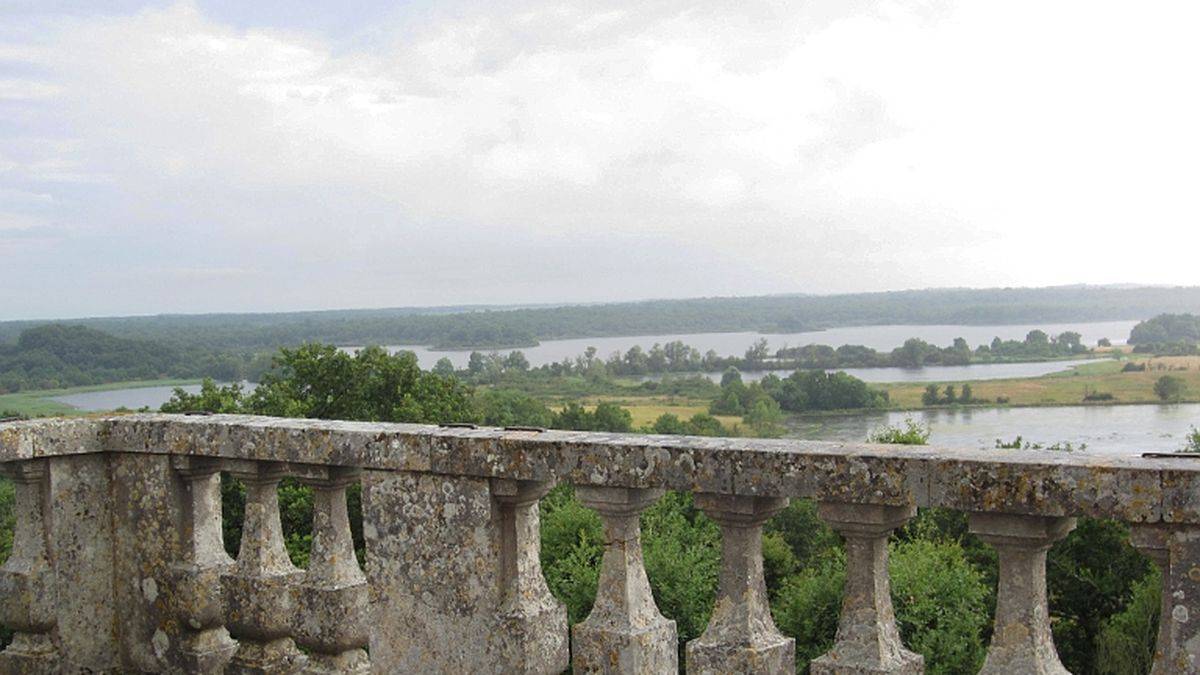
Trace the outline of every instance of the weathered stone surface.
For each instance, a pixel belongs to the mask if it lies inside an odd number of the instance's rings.
[[[52,636],[57,620],[57,602],[54,574],[47,547],[48,527],[48,469],[46,460],[31,460],[0,466],[5,475],[15,483],[16,523],[10,556],[0,568],[0,623],[14,631],[14,640],[0,655],[0,673],[57,673],[61,658]]]
[[[111,481],[112,531],[114,556],[113,592],[116,606],[123,609],[115,614],[122,663],[144,672],[161,672],[178,659],[181,640],[177,617],[173,607],[175,582],[171,568],[179,561],[185,523],[181,517],[182,485],[171,468],[172,458],[165,455],[113,453],[107,456]]]
[[[1054,542],[1066,536],[1075,526],[1075,518],[1012,515],[1000,513],[971,513],[969,519],[969,530],[998,551],[999,579],[993,636],[981,675],[1020,673],[1068,675],[1068,671],[1061,664],[1053,643],[1047,600],[1045,566],[1047,552]]]
[[[569,665],[565,608],[551,596],[540,573],[537,499],[550,485],[514,482],[494,484],[485,479],[384,471],[364,472],[364,532],[367,542],[367,570],[372,610],[370,652],[374,670],[385,672],[559,673]]]
[[[357,469],[343,470],[327,469],[325,476],[303,480],[314,489],[313,537],[309,565],[298,588],[297,643],[310,651],[306,673],[369,673],[369,662],[365,649],[368,645],[368,594],[365,576],[358,565],[352,540],[346,498],[346,488],[359,479]]]
[[[923,672],[923,657],[904,649],[896,624],[892,605],[888,572],[888,539],[893,530],[901,526],[915,514],[915,508],[822,502],[819,506],[820,517],[845,538],[847,574],[837,635],[833,649],[810,663],[811,675],[856,675],[915,674]]]
[[[780,634],[772,621],[763,573],[761,538],[763,523],[787,505],[787,499],[698,494],[695,504],[720,525],[722,533],[722,559],[716,604],[705,633],[686,645],[686,672],[710,675],[729,673],[793,673],[795,669],[795,641]]]
[[[596,600],[586,620],[573,627],[573,670],[578,673],[678,673],[677,635],[674,621],[664,618],[656,607],[644,567],[641,544],[639,514],[663,494],[662,490],[598,487],[580,487],[575,492],[581,502],[598,512],[604,525],[605,549],[601,567]]]
[[[238,642],[238,649],[225,672],[240,675],[299,672],[306,660],[296,647],[291,636],[293,617],[296,611],[294,588],[301,574],[292,564],[285,548],[280,520],[277,489],[283,474],[279,466],[263,462],[255,473],[237,474],[247,487],[242,537],[237,560],[221,577],[222,593],[228,631]]]
[[[238,648],[223,624],[225,614],[221,592],[221,576],[230,571],[233,562],[224,549],[222,534],[220,460],[202,457],[172,456],[172,462],[178,493],[180,553],[169,569],[172,612],[178,624],[179,661],[186,673],[222,673]],[[171,630],[164,632],[170,639]]]
[[[1167,563],[1168,614],[1193,617],[1195,551],[1189,533],[1200,521],[1200,462],[1186,459],[824,443],[790,440],[715,438],[470,428],[225,416],[139,414],[100,419],[44,420],[0,423],[0,466],[15,467],[34,457],[48,464],[45,555],[53,575],[2,575],[1,613],[30,613],[28,597],[54,598],[53,630],[21,635],[0,661],[33,673],[52,651],[65,669],[219,672],[232,644],[222,624],[244,635],[241,667],[257,673],[298,667],[293,636],[311,649],[310,672],[356,672],[366,667],[361,644],[368,631],[373,655],[388,655],[377,671],[425,669],[550,672],[567,664],[564,609],[549,596],[537,565],[537,495],[555,480],[631,496],[664,488],[709,493],[699,499],[724,518],[722,597],[709,630],[688,649],[697,669],[790,670],[790,645],[768,623],[754,521],[781,497],[809,497],[863,512],[937,505],[976,513],[971,522],[1001,550],[1003,597],[1016,596],[1000,614],[1015,617],[999,630],[989,658],[1032,652],[1035,672],[1060,672],[1038,607],[1044,551],[1056,527],[1077,515],[1117,518],[1157,533],[1144,549]],[[368,518],[370,597],[388,607],[365,627],[361,620],[364,588],[349,566],[336,496],[318,497],[313,558],[318,564],[305,575],[274,564],[284,553],[269,518],[247,512],[257,542],[244,542],[239,574],[222,551],[215,466],[254,476],[263,470],[318,481],[357,467],[370,471],[378,488],[374,520]],[[884,602],[882,534],[862,532],[850,539],[849,625],[839,645],[876,644],[880,663],[897,654]],[[619,645],[614,653],[646,655],[666,639],[666,628],[640,603],[640,560],[627,544],[600,593],[625,590],[605,619],[616,631],[576,630],[576,644]],[[1159,649],[1171,654],[1157,672],[1186,672],[1200,651],[1188,621],[1165,621]],[[866,527],[852,516],[842,529]],[[250,501],[270,508],[265,493]]]
[[[114,545],[112,527],[113,516],[107,457],[103,455],[50,458],[50,549],[57,589],[57,642],[63,656],[64,669],[73,672],[113,670],[119,666],[120,652],[118,644],[114,595]]]
[[[1191,674],[1200,673],[1200,613],[1200,527],[1166,524],[1144,524],[1131,527],[1131,543],[1154,560],[1163,574],[1162,603],[1154,666],[1150,675]]]
[[[1166,675],[1177,671],[1168,665],[1171,661],[1179,660],[1173,657],[1172,629],[1169,620],[1172,609],[1169,542],[1171,534],[1171,526],[1160,523],[1140,523],[1130,527],[1130,543],[1153,561],[1158,567],[1162,576],[1159,628],[1155,648],[1154,664],[1150,675]]]

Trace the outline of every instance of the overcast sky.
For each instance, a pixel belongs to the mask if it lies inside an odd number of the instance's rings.
[[[821,293],[922,287],[1113,283],[1200,284],[1200,131],[1200,3],[1069,0],[694,2],[323,2],[214,0],[193,2],[0,0],[0,319],[145,313],[576,301],[797,292]]]

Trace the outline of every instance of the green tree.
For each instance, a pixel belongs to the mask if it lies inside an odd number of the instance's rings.
[[[553,413],[540,401],[520,391],[504,389],[487,389],[476,394],[474,405],[477,411],[477,419],[487,426],[519,426],[550,427],[554,421]]]
[[[941,398],[939,387],[935,384],[929,384],[926,387],[922,395],[922,404],[929,406],[940,404]]]
[[[785,430],[782,424],[784,416],[779,404],[773,399],[769,397],[763,397],[756,402],[743,418],[746,424],[760,437],[780,437]]]
[[[219,387],[210,379],[205,378],[202,383],[200,392],[192,395],[182,388],[175,388],[170,399],[160,407],[161,412],[172,413],[202,412],[219,413],[241,413],[246,399],[241,385],[237,383]]]
[[[443,377],[449,377],[455,375],[456,370],[451,360],[446,357],[441,357],[436,363],[432,371],[432,372]]]
[[[1155,383],[1153,388],[1156,395],[1161,401],[1178,401],[1183,397],[1186,391],[1186,384],[1184,380],[1176,376],[1168,375],[1162,375]]]

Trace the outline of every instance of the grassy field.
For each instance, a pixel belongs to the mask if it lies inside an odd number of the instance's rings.
[[[183,380],[163,379],[157,380],[122,382],[91,386],[44,390],[33,390],[9,394],[0,394],[0,413],[34,417],[43,416],[81,415],[86,413],[63,403],[52,400],[53,397],[82,393],[144,387],[171,386],[182,386],[192,384],[199,384],[200,380]]]
[[[636,397],[596,396],[582,399],[578,402],[590,407],[602,402],[610,402],[618,404],[630,411],[634,428],[650,426],[663,414],[673,414],[683,420],[687,419],[698,413],[708,413],[709,400],[675,396],[640,396]],[[731,428],[742,421],[739,416],[722,416],[715,416],[724,426]]]
[[[973,396],[994,402],[1001,397],[1007,397],[1009,405],[1031,406],[1038,405],[1076,405],[1085,403],[1084,398],[1088,393],[1110,393],[1116,398],[1110,403],[1160,403],[1153,390],[1155,382],[1164,375],[1174,375],[1186,383],[1185,401],[1200,401],[1200,357],[1136,357],[1125,361],[1107,360],[1082,365],[1067,371],[1034,378],[971,381]],[[924,407],[921,399],[927,383],[880,384],[888,392],[893,408],[908,409]],[[1148,366],[1145,372],[1120,372],[1126,362],[1144,363]],[[963,382],[936,383],[943,389],[948,384],[954,384],[960,390]]]

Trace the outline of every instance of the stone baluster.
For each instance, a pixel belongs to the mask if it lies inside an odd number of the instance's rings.
[[[688,673],[795,673],[795,641],[780,634],[771,617],[763,573],[762,548],[762,524],[787,505],[787,499],[711,494],[696,494],[696,505],[720,525],[722,536],[722,559],[716,604],[708,625],[702,636],[689,642],[686,649],[686,669]]]
[[[1045,572],[1047,551],[1055,542],[1064,537],[1075,527],[1075,518],[976,512],[969,515],[969,530],[997,550],[999,578],[993,636],[981,674],[986,675],[1016,673],[1027,673],[1068,675],[1068,671],[1062,666],[1053,643],[1048,607]]]
[[[12,643],[0,654],[0,674],[39,674],[59,673],[61,660],[54,634],[56,623],[56,599],[54,577],[47,546],[48,485],[47,461],[38,459],[0,465],[0,470],[14,482],[16,524],[9,558],[0,569],[0,622],[14,631]]]
[[[311,653],[304,673],[321,674],[344,673],[366,674],[371,669],[367,655],[368,634],[366,620],[368,597],[366,579],[357,561],[351,534],[346,495],[346,488],[358,480],[358,469],[327,468],[325,477],[306,477],[302,481],[314,489],[312,541],[309,565],[298,590],[297,642]]]
[[[1200,615],[1200,526],[1156,524],[1136,524],[1131,527],[1131,543],[1155,562],[1162,573],[1162,598],[1159,628],[1155,650],[1155,660],[1150,675],[1200,674],[1200,628],[1194,618]]]
[[[605,549],[600,571],[596,600],[587,619],[573,628],[573,668],[575,672],[596,673],[678,673],[677,637],[675,622],[662,617],[655,604],[644,567],[640,535],[639,514],[663,494],[663,490],[607,487],[578,487],[576,493],[581,502],[599,513],[604,525]]]
[[[291,633],[295,612],[293,589],[300,573],[292,564],[285,548],[280,517],[277,489],[284,472],[278,464],[263,462],[248,472],[234,472],[246,485],[246,498],[242,537],[237,560],[221,578],[227,625],[231,634],[239,641],[239,647],[226,672],[241,675],[298,672],[306,660],[294,644]]]
[[[919,674],[923,672],[924,658],[904,648],[896,625],[891,598],[888,568],[888,539],[893,530],[901,526],[915,514],[915,507],[835,503],[820,503],[819,510],[820,517],[845,539],[847,573],[839,624],[833,648],[810,664],[811,675]]]
[[[500,558],[500,616],[507,646],[507,659],[515,673],[559,673],[568,667],[570,659],[565,605],[551,595],[540,566],[540,522],[538,502],[553,486],[553,482],[522,481],[493,479],[491,483],[492,495],[498,506],[501,543]]]
[[[214,459],[188,456],[174,456],[171,463],[182,482],[181,527],[181,560],[172,566],[171,573],[175,590],[175,613],[182,625],[180,656],[187,673],[222,673],[238,647],[225,628],[221,594],[221,575],[228,571],[233,562],[223,547],[222,528],[220,462]]]

